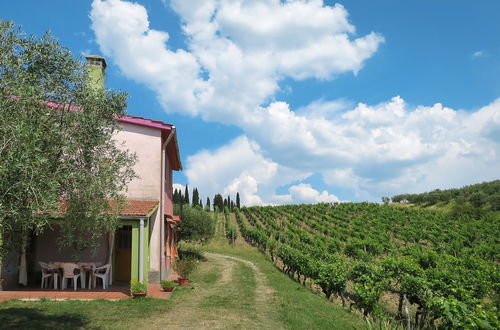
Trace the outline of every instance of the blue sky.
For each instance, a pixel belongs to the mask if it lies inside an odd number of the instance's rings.
[[[331,1],[178,1],[156,0],[130,2],[116,0],[74,1],[52,0],[48,1],[12,1],[0,3],[0,20],[12,20],[29,33],[40,35],[49,30],[76,55],[97,54],[105,56],[108,63],[106,87],[129,92],[129,114],[167,121],[177,126],[185,171],[175,174],[175,182],[198,187],[202,196],[240,191],[246,204],[289,203],[346,200],[379,200],[381,196],[459,186],[499,178],[500,96],[500,1],[342,1],[340,6]]]

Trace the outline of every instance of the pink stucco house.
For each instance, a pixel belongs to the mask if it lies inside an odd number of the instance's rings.
[[[157,283],[169,275],[172,262],[177,255],[177,228],[180,222],[179,217],[173,215],[173,202],[172,171],[178,171],[182,169],[175,126],[160,121],[132,116],[126,116],[118,119],[121,129],[114,137],[118,143],[124,142],[125,147],[136,154],[137,160],[134,169],[138,177],[129,183],[126,195],[127,203],[120,213],[120,226],[115,233],[110,233],[102,238],[97,255],[85,250],[81,256],[81,261],[95,261],[102,264],[112,264],[109,281],[116,281],[145,280],[151,283]],[[59,262],[70,261],[73,253],[69,248],[60,250],[55,238],[58,234],[57,225],[37,236],[33,234],[24,254],[24,266],[22,256],[20,266],[4,269],[2,275],[8,284],[14,281],[29,285],[41,281],[37,275],[40,271],[39,261],[52,261]],[[104,86],[105,59],[98,56],[88,56],[89,73],[98,85]],[[31,276],[19,276],[23,267]]]

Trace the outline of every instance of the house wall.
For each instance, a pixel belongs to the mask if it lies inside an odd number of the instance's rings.
[[[125,143],[124,148],[136,153],[137,159],[134,170],[139,177],[131,181],[128,185],[128,190],[124,193],[128,199],[143,200],[155,200],[159,201],[161,188],[160,174],[161,172],[161,130],[143,126],[136,125],[120,122],[122,130],[115,135],[115,139],[120,143]]]
[[[162,167],[162,134],[161,130],[143,126],[120,122],[122,130],[116,136],[116,140],[125,143],[124,147],[137,154],[137,161],[134,170],[139,177],[128,184],[128,189],[125,193],[128,199],[145,200],[156,200],[160,201],[161,183],[162,177],[161,173]],[[161,227],[162,215],[158,211],[150,217],[149,230],[149,261],[147,265],[149,268],[148,276],[151,283],[159,283],[160,279],[161,257]],[[165,208],[164,212],[167,214],[173,214],[173,206],[172,173],[170,163],[167,158],[166,166],[165,181]]]
[[[42,234],[35,236],[32,242],[34,245],[31,251],[33,251],[33,258],[30,258],[32,264],[27,268],[36,272],[40,271],[39,261],[48,262],[54,261],[65,262],[78,261],[73,258],[76,252],[73,248],[68,247],[60,248],[56,240],[62,236],[58,226],[53,226],[52,229],[47,228]],[[107,234],[105,234],[98,240],[99,246],[95,254],[92,253],[92,249],[88,248],[81,253],[79,261],[84,262],[94,262],[106,264],[109,256],[109,239]]]
[[[173,188],[172,175],[172,171],[170,161],[168,161],[168,157],[167,157],[165,178],[165,193],[164,210],[165,214],[172,215],[173,215]]]

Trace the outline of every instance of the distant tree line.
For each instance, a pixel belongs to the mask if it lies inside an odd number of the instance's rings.
[[[233,212],[236,208],[240,208],[240,197],[238,192],[236,195],[236,199],[234,202],[229,195],[224,199],[221,194],[216,194],[213,198],[213,203],[212,205],[208,196],[204,207],[197,188],[193,188],[191,192],[192,199],[190,195],[189,187],[186,185],[183,189],[175,189],[173,194],[174,210],[174,214],[181,216],[180,237],[181,240],[204,243],[208,242],[214,235],[215,231],[215,218],[209,214],[210,210],[221,212]],[[231,234],[231,239],[236,238],[235,234]]]
[[[496,211],[500,211],[500,180],[496,180],[494,181],[481,183],[462,187],[463,188],[442,190],[438,189],[428,192],[417,194],[401,194],[390,197],[382,197],[382,201],[385,203],[393,202],[398,203],[404,202],[416,204],[424,204],[429,206],[439,203],[446,203],[453,202],[458,205],[463,205],[468,203],[475,208],[484,208]]]
[[[181,189],[175,189],[174,192],[173,199],[174,205],[176,210],[180,210],[183,206],[188,205],[197,208],[203,209],[206,211],[216,211],[223,212],[227,208],[231,212],[233,212],[235,208],[240,208],[241,204],[239,192],[237,192],[234,202],[229,195],[225,198],[220,194],[216,194],[213,198],[213,203],[212,205],[209,197],[208,196],[204,208],[199,192],[197,188],[193,188],[192,193],[192,197],[190,200],[189,189],[187,184],[184,189],[183,193]]]

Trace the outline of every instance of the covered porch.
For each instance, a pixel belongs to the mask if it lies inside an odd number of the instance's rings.
[[[88,248],[75,254],[75,249],[68,247],[61,248],[56,242],[60,235],[60,231],[57,225],[53,225],[42,233],[38,235],[32,234],[24,242],[16,262],[15,272],[11,272],[9,281],[5,281],[3,289],[25,291],[24,288],[29,288],[32,292],[36,287],[41,288],[42,278],[42,266],[40,262],[53,265],[71,263],[90,264],[97,267],[107,265],[106,280],[108,287],[118,292],[128,291],[130,281],[134,280],[141,281],[148,281],[151,231],[151,222],[156,216],[159,202],[155,201],[128,201],[120,215],[119,226],[114,233],[104,233],[99,240],[97,250],[93,251]],[[77,281],[79,291],[89,290],[89,275],[82,269],[81,279]],[[59,283],[55,286],[61,289],[62,270],[57,270]],[[98,277],[95,289],[102,291],[103,287],[100,278]],[[54,291],[55,285],[53,285],[56,276],[52,276],[50,286],[45,289]],[[9,274],[3,274],[6,279]]]

